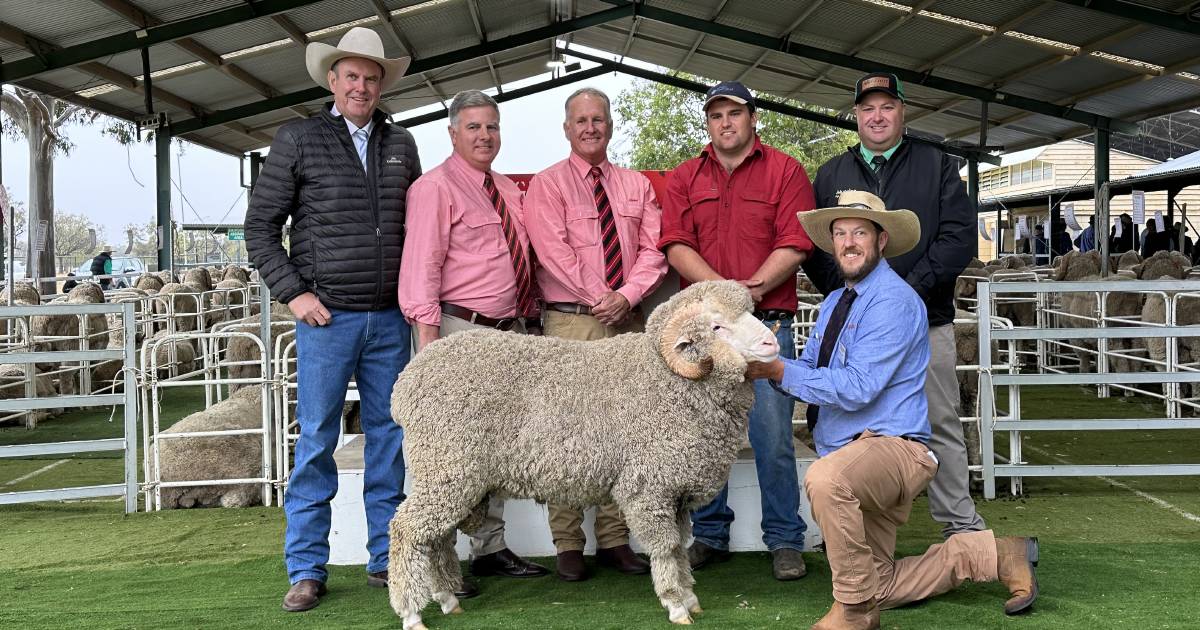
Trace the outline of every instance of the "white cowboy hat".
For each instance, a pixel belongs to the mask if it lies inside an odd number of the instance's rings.
[[[116,249],[110,244],[103,244],[99,247],[98,252],[105,253],[103,252],[113,253]]]
[[[381,91],[385,91],[403,77],[411,59],[407,56],[395,59],[385,58],[383,43],[377,32],[369,28],[355,27],[345,33],[336,46],[317,42],[309,44],[306,49],[306,66],[310,76],[318,85],[327,89],[329,85],[327,75],[334,63],[343,58],[354,57],[364,58],[379,63],[385,72],[380,84]]]
[[[894,257],[910,251],[920,240],[920,222],[916,215],[908,210],[888,210],[882,200],[869,192],[850,190],[839,192],[837,206],[798,212],[797,216],[803,228],[816,246],[826,252],[833,253],[833,243],[831,233],[831,225],[835,220],[843,218],[859,218],[875,222],[888,233],[888,242],[883,252],[883,257]]]

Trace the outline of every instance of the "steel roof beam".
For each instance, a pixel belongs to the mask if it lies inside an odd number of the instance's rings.
[[[687,52],[679,63],[674,69],[676,71],[681,71],[694,55],[706,36],[702,31],[695,39]],[[727,5],[729,0],[722,0],[708,18],[711,21],[715,21]],[[817,0],[818,3],[824,0]]]
[[[232,62],[227,62],[218,54],[194,39],[186,36],[172,43],[211,67],[249,87],[263,97],[271,98],[278,95],[279,91]],[[135,25],[143,27],[157,26],[165,23],[161,19],[124,0],[93,0]],[[298,116],[307,117],[307,111],[292,109]]]
[[[573,72],[536,84],[522,87],[494,96],[494,100],[499,103],[539,93],[606,74],[612,71],[610,67],[599,66],[594,68]],[[403,127],[411,127],[446,118],[448,114],[448,110],[438,110],[395,122]]]
[[[80,44],[42,52],[31,57],[0,64],[0,82],[11,82],[55,69],[69,67],[117,54],[172,41],[188,36],[279,13],[321,1],[317,0],[244,0],[240,4],[198,15],[105,37]]]
[[[78,66],[78,70],[89,73],[125,90],[144,95],[145,85],[136,79],[110,66],[96,62],[86,62]],[[0,23],[0,39],[19,45],[52,53],[57,50],[56,46],[4,23]],[[164,89],[150,85],[153,98],[193,115],[203,115],[208,111],[201,106]],[[265,139],[269,142],[270,138],[262,135],[255,135],[247,131],[245,127],[232,121],[226,121],[226,126],[238,133],[257,141]],[[58,98],[66,98],[60,94],[50,94]],[[139,116],[134,116],[128,120],[134,120]],[[54,90],[60,93],[65,90]]]
[[[643,18],[694,30],[747,44],[865,72],[878,71],[892,72],[908,83],[982,100],[1121,133],[1137,133],[1135,124],[1039,100],[974,85],[897,66],[891,66],[868,59],[831,51],[756,32],[711,22],[658,7],[638,4],[636,8],[637,15]],[[635,6],[623,0],[603,0],[608,3],[631,8]]]
[[[919,68],[917,72],[928,72],[942,65],[983,44],[1014,30],[1018,26],[1026,20],[1042,13],[1050,7],[1049,3],[1043,3],[1024,11],[1019,15],[994,27],[993,32],[980,34],[974,39],[957,44],[950,50],[931,61],[926,63]]]
[[[790,70],[769,65],[761,65],[763,70],[771,73],[790,78],[794,78],[800,82],[796,89],[786,91],[772,90],[780,98],[790,98],[799,91],[798,88],[810,82],[813,77]],[[845,92],[848,100],[854,89],[854,84],[841,84],[829,79],[824,79],[819,83]],[[739,63],[740,59],[710,51],[702,51],[701,55],[729,63]],[[643,40],[669,48],[683,49],[681,44],[643,35]],[[913,108],[922,110],[933,109],[933,105],[909,99],[906,104]],[[1056,138],[1046,133],[1030,129],[1014,127],[1023,133],[1051,139]],[[949,115],[978,123],[979,117],[955,111],[950,111]],[[617,33],[624,34],[617,26],[605,25],[598,28],[602,30],[610,30]]]
[[[386,99],[399,99],[407,101],[404,110],[415,109],[421,105],[413,105],[412,101],[420,99],[415,94],[423,88],[425,84],[421,83],[390,91]],[[447,70],[439,75],[439,82],[444,83],[450,83],[468,79],[475,75],[480,70],[472,69],[464,69],[460,71]],[[526,63],[544,57],[544,52],[539,51],[521,55],[497,64],[497,68],[501,69]],[[256,131],[263,131],[276,128],[287,121],[281,120],[276,120],[249,127]],[[381,109],[387,112],[382,106],[387,104],[388,100],[381,100]],[[430,99],[430,104],[434,104],[434,100]]]
[[[705,94],[709,86],[701,83],[644,69],[613,61],[571,49],[560,49],[560,54],[568,55],[596,63],[602,68],[657,82],[700,94]],[[755,104],[758,109],[776,112],[842,129],[857,130],[857,124],[852,121],[796,107],[779,102],[755,97]],[[949,145],[906,133],[905,137],[912,141],[930,144],[940,147],[948,153],[964,157],[975,156],[982,162],[999,165],[1000,158],[980,149]]]
[[[476,34],[480,44],[486,44],[488,37],[482,23],[482,18],[476,0],[466,0],[468,8]],[[503,92],[502,83],[494,65],[491,55],[485,55],[484,59],[488,67],[493,82],[498,93]]]
[[[816,0],[804,8],[801,12],[780,34],[781,37],[788,37],[822,4],[824,0]],[[770,54],[771,50],[764,50],[762,54],[736,77],[735,81],[742,81],[748,74],[759,66],[766,58]]]
[[[1088,56],[1092,52],[1109,45],[1120,42],[1145,30],[1145,25],[1134,25],[1112,34],[1105,36],[1081,46],[1077,54],[1063,53],[1050,57],[1026,66],[1001,77],[990,80],[986,83],[998,89],[1002,88],[1013,82],[1024,78],[1039,71],[1070,60]],[[967,98],[953,98],[942,102],[933,110],[921,113],[907,122],[914,122],[926,116],[947,111],[959,105],[974,100]],[[1136,71],[1127,64],[1117,64],[1128,71]]]
[[[866,48],[874,44],[887,35],[916,17],[922,11],[936,0],[921,0],[908,12],[898,19],[890,20],[888,24],[854,46],[847,54],[851,56],[857,55]],[[824,78],[833,70],[832,65],[807,84],[797,89],[802,92],[807,90]]]
[[[634,5],[625,5],[581,16],[574,19],[555,23],[485,43],[413,61],[409,69],[413,74],[440,68],[553,38],[566,33],[634,16]],[[315,86],[310,88],[184,120],[173,124],[176,134],[181,134],[311,101],[326,99],[329,94],[328,90]]]
[[[29,78],[19,81],[15,85],[41,93],[68,102],[100,112],[118,119],[133,120],[142,116],[143,112],[137,112],[109,103],[84,97],[36,78]],[[240,156],[243,152],[236,148],[217,141],[202,137],[194,139],[188,138],[190,142],[216,151],[234,156]]]
[[[270,17],[288,36],[294,43],[300,46],[306,46],[309,42],[307,34],[290,20],[285,14],[277,14]]]
[[[1054,0],[1057,2],[1121,18],[1193,35],[1200,36],[1200,9],[1194,2],[1188,11],[1178,12],[1167,11],[1132,2],[1111,0]]]
[[[1076,94],[1075,94],[1055,102],[1061,105],[1072,107],[1077,103],[1086,99],[1113,91],[1157,77],[1159,75],[1145,74],[1135,74],[1135,75]],[[1172,65],[1164,69],[1163,74],[1170,75],[1187,69],[1200,63],[1200,57],[1195,57]],[[994,127],[1005,126],[1030,117],[1034,113],[1025,112],[1008,117],[995,123]],[[971,130],[964,128],[947,135],[947,139],[956,139],[970,134]],[[1140,128],[1132,132],[1128,132],[1128,135],[1135,135],[1140,132]],[[1172,110],[1165,113],[1171,113],[1179,110]],[[1141,117],[1136,118],[1140,120],[1145,120]]]

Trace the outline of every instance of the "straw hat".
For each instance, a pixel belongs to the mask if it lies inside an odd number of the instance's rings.
[[[849,190],[838,193],[838,206],[798,212],[798,219],[815,245],[826,252],[833,253],[831,225],[835,220],[843,218],[858,218],[872,221],[880,225],[889,235],[888,242],[883,252],[883,257],[894,257],[910,251],[920,241],[920,222],[916,215],[908,210],[888,210],[882,200],[873,194],[863,191]]]
[[[386,91],[400,79],[409,65],[411,58],[407,56],[395,59],[385,58],[383,43],[377,32],[369,28],[355,27],[346,32],[336,46],[317,42],[309,44],[306,49],[306,66],[311,78],[320,86],[328,89],[328,72],[338,60],[349,57],[366,58],[379,64],[385,72],[380,84],[381,91]]]
[[[107,252],[108,253],[113,253],[116,249],[110,244],[105,243],[101,245],[98,250],[98,252],[103,253]]]

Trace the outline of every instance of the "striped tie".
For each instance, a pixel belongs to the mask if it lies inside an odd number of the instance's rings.
[[[517,315],[521,316],[533,314],[533,296],[530,269],[510,214],[503,198],[496,187],[491,174],[487,172],[484,179],[484,190],[491,201],[499,216],[514,268],[517,293]]]
[[[602,246],[605,269],[605,280],[610,289],[617,290],[623,283],[622,260],[619,241],[612,211],[607,194],[601,181],[602,172],[600,167],[592,167],[589,174],[594,179],[594,200],[597,208],[600,225]]]

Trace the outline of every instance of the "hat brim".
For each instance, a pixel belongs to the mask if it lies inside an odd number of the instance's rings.
[[[702,110],[706,111],[709,105],[715,101],[722,99],[727,99],[738,104],[746,104],[750,102],[743,98],[737,96],[724,94],[719,94],[708,98],[703,105]]]
[[[833,254],[833,244],[830,225],[839,218],[858,218],[872,221],[880,225],[888,234],[888,242],[883,252],[883,256],[888,258],[901,255],[913,249],[920,240],[920,222],[916,215],[908,210],[890,210],[882,211],[856,207],[846,207],[838,206],[808,211],[797,212],[798,219],[815,246],[828,253]]]
[[[390,59],[354,52],[347,51],[325,43],[316,42],[308,45],[306,49],[306,67],[311,78],[321,87],[329,90],[328,73],[331,68],[338,60],[351,57],[357,57],[367,59],[378,63],[383,69],[384,75],[380,83],[380,92],[385,92],[393,86],[402,78],[410,63],[411,57],[403,57],[395,59]]]
[[[875,88],[870,88],[858,94],[855,100],[855,105],[860,104],[863,99],[868,95],[873,93],[880,92],[899,100],[903,103],[905,100],[903,96],[897,92],[885,87],[873,87]]]

